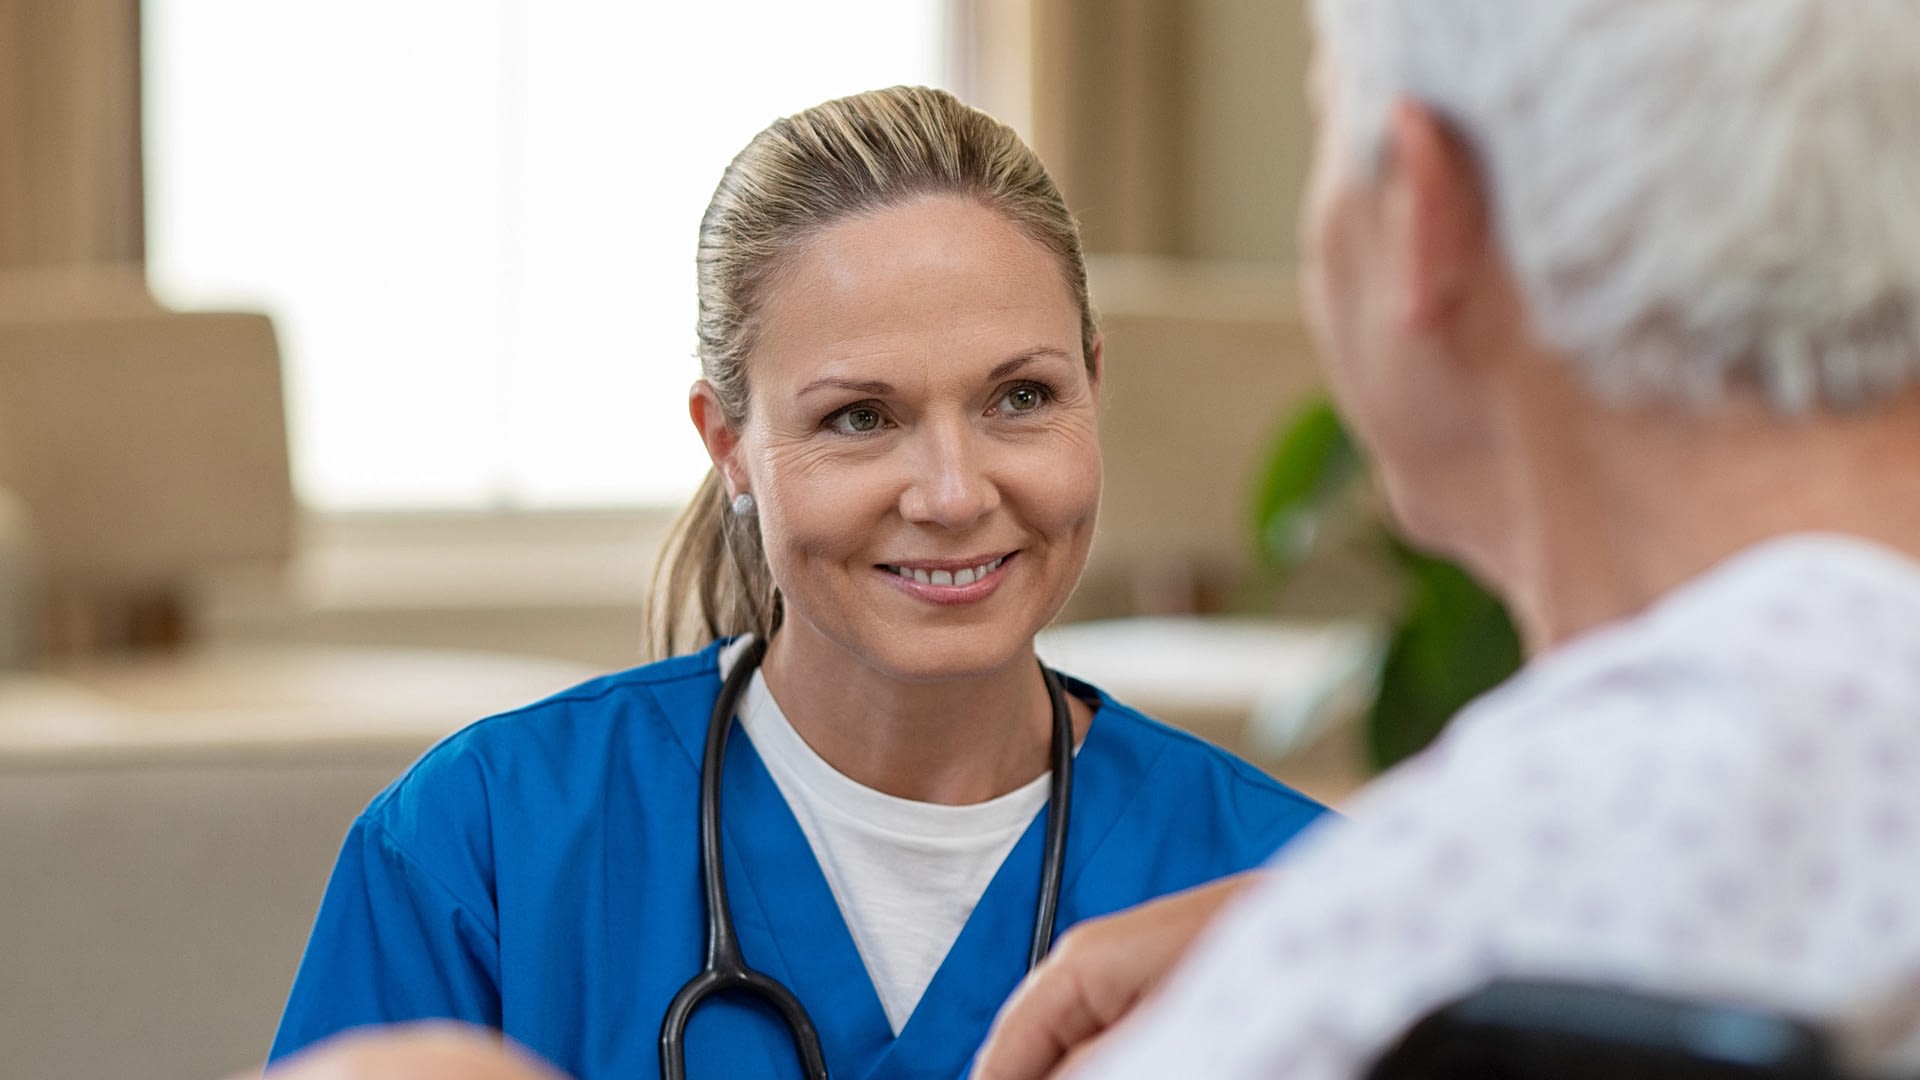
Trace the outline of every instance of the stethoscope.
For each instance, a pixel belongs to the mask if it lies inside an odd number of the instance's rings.
[[[749,643],[725,681],[710,718],[703,755],[700,794],[700,866],[706,913],[706,959],[703,969],[680,989],[665,1012],[660,1035],[660,1060],[664,1080],[685,1080],[685,1031],[692,1012],[710,996],[731,991],[758,996],[776,1009],[792,1032],[805,1075],[811,1080],[827,1080],[828,1073],[816,1028],[796,996],[779,981],[745,964],[727,900],[721,852],[720,795],[722,763],[737,704],[766,653],[765,639],[757,637]],[[1028,955],[1029,972],[1043,960],[1052,942],[1063,877],[1072,777],[1072,730],[1065,693],[1057,676],[1042,664],[1041,670],[1052,708],[1052,768],[1040,892]]]

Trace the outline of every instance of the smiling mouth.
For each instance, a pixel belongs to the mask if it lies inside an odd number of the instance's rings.
[[[1001,556],[976,566],[953,569],[928,569],[887,564],[881,564],[881,568],[900,577],[926,585],[954,587],[969,586],[989,575],[1006,561],[1007,556]]]

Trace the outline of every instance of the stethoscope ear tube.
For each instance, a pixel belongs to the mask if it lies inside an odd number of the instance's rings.
[[[1072,786],[1073,752],[1073,733],[1066,695],[1057,675],[1042,663],[1040,667],[1052,708],[1051,778],[1041,883],[1028,959],[1028,970],[1032,971],[1043,961],[1053,942],[1062,888]]]

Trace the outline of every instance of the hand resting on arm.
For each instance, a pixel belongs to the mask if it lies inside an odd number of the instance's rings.
[[[999,1014],[976,1061],[971,1080],[1039,1080],[1066,1070],[1156,988],[1217,911],[1257,879],[1261,871],[1249,871],[1075,926],[1064,934],[1048,958],[1029,975]]]

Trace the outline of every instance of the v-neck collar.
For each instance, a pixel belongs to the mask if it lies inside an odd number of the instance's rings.
[[[750,739],[737,729],[732,737],[723,776],[723,824],[728,891],[745,961],[786,984],[809,1010],[829,1062],[865,1062],[882,1052],[894,1036],[856,945],[809,844]]]
[[[745,962],[788,985],[811,1015],[835,1080],[949,1079],[961,1074],[995,1013],[1023,977],[1041,873],[1045,812],[1037,813],[992,879],[898,1036],[894,1034],[855,942],[809,843],[749,738],[737,726],[729,742],[722,783],[722,830],[728,892]],[[1069,925],[1073,884],[1120,814],[1129,794],[1113,774],[1133,771],[1111,761],[1099,718],[1105,696],[1071,679],[1068,689],[1094,701],[1097,714],[1076,756],[1060,926]],[[675,725],[697,769],[708,717],[702,713]],[[717,666],[708,670],[718,696]]]

